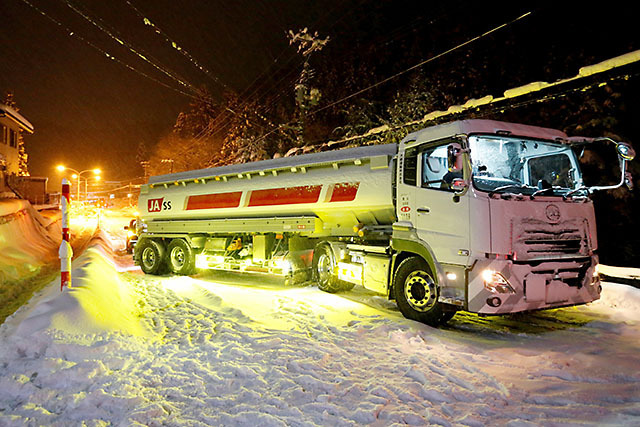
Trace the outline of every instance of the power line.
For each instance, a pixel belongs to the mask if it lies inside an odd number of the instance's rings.
[[[228,90],[228,86],[209,70],[192,56],[189,52],[180,45],[165,32],[156,24],[148,18],[128,0],[125,0],[126,4],[142,19],[144,24],[153,28],[156,34],[160,35],[172,48],[176,50],[185,57],[198,69],[208,76],[216,83]]]
[[[528,12],[512,20],[502,24],[472,38],[436,55],[410,67],[382,80],[331,103],[315,110],[309,112],[306,116],[311,116],[334,106],[379,86],[407,73],[455,51],[519,21],[532,14],[532,12]],[[281,125],[258,138],[257,141],[261,141],[278,130],[295,122],[291,121]]]
[[[27,0],[20,0],[29,6],[44,17],[52,22],[64,31],[68,35],[82,41],[90,47],[96,50],[109,59],[114,61],[131,71],[132,71],[152,81],[178,93],[184,96],[196,99],[193,95],[171,86],[124,62],[108,52],[87,40],[36,6]]]
[[[237,98],[246,100],[240,104],[240,110],[245,108],[251,103],[250,99],[259,92],[267,83],[266,77],[247,96],[247,93],[262,77],[267,75],[269,71],[290,48],[287,45],[278,55],[267,68],[266,70],[256,77],[253,81]],[[223,113],[213,121],[216,123],[208,136],[214,136],[226,128],[231,123],[232,119],[230,115]],[[285,73],[262,94],[256,100],[257,103],[264,99],[279,86],[281,82],[288,78],[292,74],[297,71],[292,67],[288,72]],[[269,112],[275,106],[277,101],[282,97],[285,92],[289,90],[288,84],[277,92],[269,107],[265,111],[265,113]],[[339,8],[338,4],[335,7],[325,12],[313,25],[309,26],[311,28],[317,26]],[[353,8],[345,10],[337,19],[334,19],[328,29],[329,31],[333,28],[349,14],[353,12]],[[294,52],[286,61],[281,68],[286,66],[293,60],[298,57]]]
[[[189,89],[195,93],[199,92],[198,91],[197,87],[192,84],[185,79],[181,77],[162,66],[157,64],[135,48],[123,38],[120,38],[115,35],[109,30],[79,9],[68,0],[60,0],[63,2],[72,10],[88,22],[106,34],[118,43],[126,48],[135,55],[159,71],[175,81],[182,86]]]
[[[398,77],[423,66],[431,62],[457,50],[485,37],[518,21],[523,19],[532,14],[532,12],[528,12],[508,22],[507,22],[477,36],[470,39],[432,57],[410,67],[382,80],[331,103],[308,113],[309,116],[313,115],[321,111],[325,110],[345,101],[386,83]]]

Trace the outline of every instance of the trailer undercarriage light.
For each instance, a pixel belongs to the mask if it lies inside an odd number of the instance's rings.
[[[207,255],[198,254],[195,257],[195,265],[197,269],[207,269],[208,267]]]
[[[226,257],[220,255],[195,254],[195,265],[197,269],[208,269],[214,266],[220,265],[224,263]]]
[[[451,281],[455,281],[457,278],[457,277],[456,273],[451,272],[447,272],[446,275],[447,279]]]
[[[483,271],[482,276],[484,281],[484,285],[485,289],[491,292],[496,293],[515,293],[515,291],[509,283],[507,279],[500,273],[493,270],[488,269]]]
[[[288,260],[282,259],[274,259],[272,263],[273,267],[273,268],[281,270],[283,274],[288,274],[292,271],[292,267],[290,262]]]

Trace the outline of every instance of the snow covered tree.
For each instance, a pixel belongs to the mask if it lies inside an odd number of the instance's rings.
[[[303,58],[303,68],[294,88],[296,107],[297,107],[295,125],[292,129],[295,133],[297,146],[301,146],[304,142],[304,133],[307,114],[312,107],[318,105],[321,97],[321,93],[320,89],[311,86],[311,81],[314,76],[314,72],[310,64],[310,58],[313,53],[321,51],[329,41],[329,37],[321,39],[318,32],[311,34],[307,27],[295,33],[291,29],[288,34],[290,45],[297,45],[297,52],[301,54]]]
[[[23,176],[30,176],[28,169],[28,155],[26,152],[22,131],[20,131],[18,135],[18,165],[19,169],[18,171],[18,175]]]

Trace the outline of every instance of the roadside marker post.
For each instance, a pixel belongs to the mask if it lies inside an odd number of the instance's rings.
[[[62,179],[62,196],[61,200],[62,220],[62,241],[59,250],[59,256],[61,263],[61,292],[65,286],[70,287],[71,285],[71,262],[73,254],[72,248],[69,242],[70,241],[69,220],[69,210],[70,200],[69,196],[70,192],[70,182],[65,178]]]

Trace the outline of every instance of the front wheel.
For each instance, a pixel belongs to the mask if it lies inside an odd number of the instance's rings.
[[[173,273],[181,275],[186,275],[193,274],[195,270],[195,262],[193,250],[189,244],[184,239],[173,239],[170,243],[167,249],[168,257],[168,263],[170,268]]]
[[[446,321],[441,305],[438,301],[439,289],[434,280],[428,264],[421,257],[413,256],[402,261],[395,273],[393,285],[395,299],[400,310],[406,318],[418,321],[432,326],[436,326]]]

